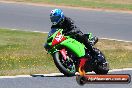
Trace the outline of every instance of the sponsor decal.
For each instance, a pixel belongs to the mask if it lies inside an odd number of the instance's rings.
[[[83,76],[77,75],[76,78],[77,83],[80,85],[88,84],[93,83],[109,84],[126,84],[130,83],[131,79],[131,76],[128,74],[111,74],[103,75],[89,74],[90,75],[85,75]]]

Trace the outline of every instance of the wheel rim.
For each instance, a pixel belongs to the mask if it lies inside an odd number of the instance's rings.
[[[62,55],[61,56],[60,61],[62,64],[67,70],[68,71],[74,73],[76,72],[76,68],[74,63],[72,59],[71,59],[68,55],[66,60],[65,61]]]

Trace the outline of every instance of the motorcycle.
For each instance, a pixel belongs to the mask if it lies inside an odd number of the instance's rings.
[[[98,51],[98,56],[95,58],[91,57],[90,52],[85,46],[85,45],[81,43],[75,39],[70,36],[65,36],[63,33],[63,29],[52,29],[48,34],[47,42],[46,42],[44,46],[48,53],[52,55],[54,62],[56,66],[59,70],[62,73],[66,76],[74,76],[76,72],[78,72],[79,65],[79,61],[82,57],[87,56],[87,59],[91,59],[90,60],[86,62],[85,66],[85,70],[86,72],[90,72],[94,71],[97,74],[107,74],[109,70],[108,62],[106,60],[104,55],[99,49],[95,48],[94,48],[97,53]],[[98,38],[90,36],[93,35],[90,33],[85,35],[88,36],[88,40],[90,41],[93,46],[95,45],[97,41],[92,42],[96,39]]]

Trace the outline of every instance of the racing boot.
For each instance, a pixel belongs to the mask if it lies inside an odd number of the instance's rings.
[[[98,37],[94,36],[96,37],[91,38],[89,41],[92,46],[94,46],[98,41]]]
[[[92,33],[87,33],[89,34],[84,34],[87,38],[91,45],[94,46],[98,41],[98,37],[92,35]]]

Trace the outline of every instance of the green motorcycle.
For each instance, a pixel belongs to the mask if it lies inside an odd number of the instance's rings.
[[[48,36],[47,41],[44,46],[47,51],[52,55],[54,62],[56,66],[59,70],[62,73],[66,76],[74,76],[77,71],[78,73],[78,69],[79,59],[80,59],[85,56],[87,56],[87,59],[91,59],[90,60],[86,62],[85,66],[85,70],[86,72],[90,72],[94,71],[97,74],[107,74],[109,70],[108,63],[106,60],[104,55],[99,49],[95,48],[95,50],[99,53],[97,57],[96,58],[92,58],[90,55],[90,51],[86,48],[84,44],[81,43],[69,36],[64,36],[63,33],[63,29],[53,29],[49,32]],[[90,40],[93,45],[95,44],[95,42],[93,43],[92,41],[93,37],[91,37],[91,34],[85,34],[88,35],[89,42]]]

